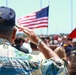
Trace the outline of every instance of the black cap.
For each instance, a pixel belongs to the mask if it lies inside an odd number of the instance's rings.
[[[10,26],[14,26],[15,24],[15,11],[12,9],[8,7],[2,6],[0,8],[0,25],[4,25],[7,26],[5,25]]]

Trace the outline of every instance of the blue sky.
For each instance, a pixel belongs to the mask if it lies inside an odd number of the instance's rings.
[[[13,8],[15,10],[16,14],[16,20],[21,17],[25,15],[27,15],[33,12],[37,11],[42,8],[48,6],[46,5],[50,5],[49,12],[49,25],[48,26],[50,27],[46,28],[38,29],[34,29],[35,33],[38,34],[55,34],[66,33],[66,34],[71,32],[76,26],[76,7],[75,9],[76,5],[76,0],[7,0],[8,4],[7,2],[7,6]],[[2,6],[6,6],[6,0],[0,0],[0,5]],[[17,25],[17,22],[16,23]]]

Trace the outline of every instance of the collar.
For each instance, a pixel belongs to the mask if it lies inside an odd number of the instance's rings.
[[[1,38],[0,39],[0,44],[10,45],[10,43],[7,39]]]
[[[14,51],[12,46],[11,48],[11,45],[9,41],[5,39],[1,38],[0,39],[0,45],[1,43],[0,48],[0,56],[7,57],[14,57],[15,56]]]

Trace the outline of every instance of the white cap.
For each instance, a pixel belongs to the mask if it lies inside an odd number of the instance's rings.
[[[74,38],[73,37],[72,42],[76,42],[76,38]]]

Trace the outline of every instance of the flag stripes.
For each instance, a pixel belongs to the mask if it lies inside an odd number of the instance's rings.
[[[31,29],[34,29],[34,28],[43,28],[43,27],[48,27],[48,17],[45,15],[46,12],[43,12],[42,10],[45,10],[45,8],[37,12],[35,12],[30,14],[29,15],[25,16],[18,19],[18,24],[28,28],[27,27]],[[41,14],[40,15],[38,15],[38,18],[37,18],[37,14],[39,14],[41,12]],[[45,14],[43,15],[42,12]],[[39,16],[41,16],[39,17]],[[36,14],[37,13],[37,14]],[[42,16],[42,17],[41,17]]]

